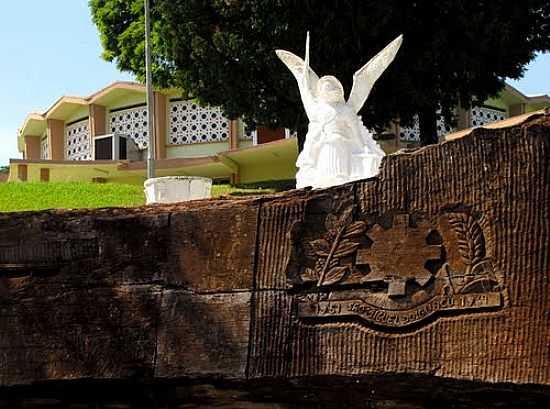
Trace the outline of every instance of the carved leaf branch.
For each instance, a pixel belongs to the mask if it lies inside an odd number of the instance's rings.
[[[335,284],[341,281],[349,271],[349,266],[340,266],[340,259],[352,255],[360,245],[356,239],[366,231],[366,223],[362,221],[352,222],[352,208],[348,208],[340,215],[329,214],[325,220],[325,225],[327,232],[324,237],[310,242],[308,248],[308,254],[317,258],[314,268],[307,268],[302,275],[303,281],[316,281],[318,286]]]
[[[329,270],[325,276],[323,281],[321,285],[330,285],[335,284],[342,280],[342,279],[345,275],[349,269],[349,267],[347,266],[336,266]]]
[[[330,246],[329,242],[325,239],[322,238],[311,242],[310,245],[313,251],[317,256],[322,257],[328,257],[330,250]]]
[[[472,216],[460,213],[454,213],[449,216],[449,221],[455,231],[457,238],[459,251],[464,262],[469,268],[484,260],[484,243],[483,232],[480,226]]]
[[[366,223],[362,221],[357,221],[350,224],[346,227],[345,231],[342,236],[345,239],[351,238],[355,238],[361,236],[366,230]]]

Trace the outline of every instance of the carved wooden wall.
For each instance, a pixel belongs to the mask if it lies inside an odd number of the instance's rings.
[[[137,379],[165,397],[182,388],[184,398],[157,400],[157,407],[214,407],[272,407],[297,408],[344,407],[428,407],[453,401],[453,407],[497,406],[514,407],[508,392],[535,408],[550,398],[550,114],[535,116],[519,126],[494,130],[478,129],[458,140],[386,157],[379,177],[322,191],[295,191],[263,198],[195,202],[175,206],[79,211],[53,211],[0,215],[0,384],[12,407],[42,390],[35,383],[57,385],[76,380],[120,381],[127,388]],[[214,383],[207,405],[191,389],[198,383]],[[224,405],[227,387],[252,395]],[[72,407],[58,395],[54,395],[55,407]],[[186,399],[196,406],[177,406]]]

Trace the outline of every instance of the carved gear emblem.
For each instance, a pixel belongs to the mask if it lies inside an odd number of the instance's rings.
[[[484,216],[466,211],[454,211],[427,218],[422,213],[374,215],[364,220],[353,220],[353,205],[344,210],[330,213],[324,218],[324,226],[319,226],[317,220],[308,224],[295,224],[296,230],[290,233],[294,248],[287,266],[287,276],[298,291],[298,316],[304,319],[334,319],[356,317],[379,328],[399,328],[410,327],[438,315],[448,312],[485,310],[502,308],[506,304],[507,292],[502,283],[502,276],[494,262],[492,252],[495,246],[491,226]],[[311,282],[324,289],[314,292]]]
[[[362,283],[386,283],[388,287],[387,294],[391,297],[406,296],[408,283],[415,282],[421,287],[425,286],[432,278],[432,273],[425,267],[427,260],[439,260],[442,255],[442,245],[428,245],[426,239],[433,228],[427,222],[420,222],[415,226],[411,226],[409,215],[395,215],[392,229],[385,229],[377,223],[367,234],[373,242],[371,248],[358,250],[356,265],[362,265],[369,264],[371,272],[362,279]]]

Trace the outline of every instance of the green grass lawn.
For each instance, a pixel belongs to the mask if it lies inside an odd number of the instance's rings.
[[[54,208],[74,209],[79,208],[119,207],[127,207],[143,205],[144,201],[143,187],[138,185],[82,183],[51,183],[0,183],[0,212],[6,212],[49,209]],[[279,183],[271,186],[267,184],[236,188],[229,185],[213,185],[212,192],[212,197],[227,196],[240,196],[265,194],[284,189]]]

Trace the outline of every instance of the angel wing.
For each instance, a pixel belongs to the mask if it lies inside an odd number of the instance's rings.
[[[283,50],[275,50],[276,53],[279,58],[289,69],[297,80],[302,100],[307,116],[311,121],[314,114],[315,106],[317,98],[317,86],[319,79],[316,73],[308,65],[308,75],[304,77],[306,62],[301,58],[290,52]]]
[[[374,57],[354,74],[352,89],[347,103],[358,113],[367,99],[375,83],[378,79],[391,63],[394,59],[403,41],[403,35],[400,35]]]

